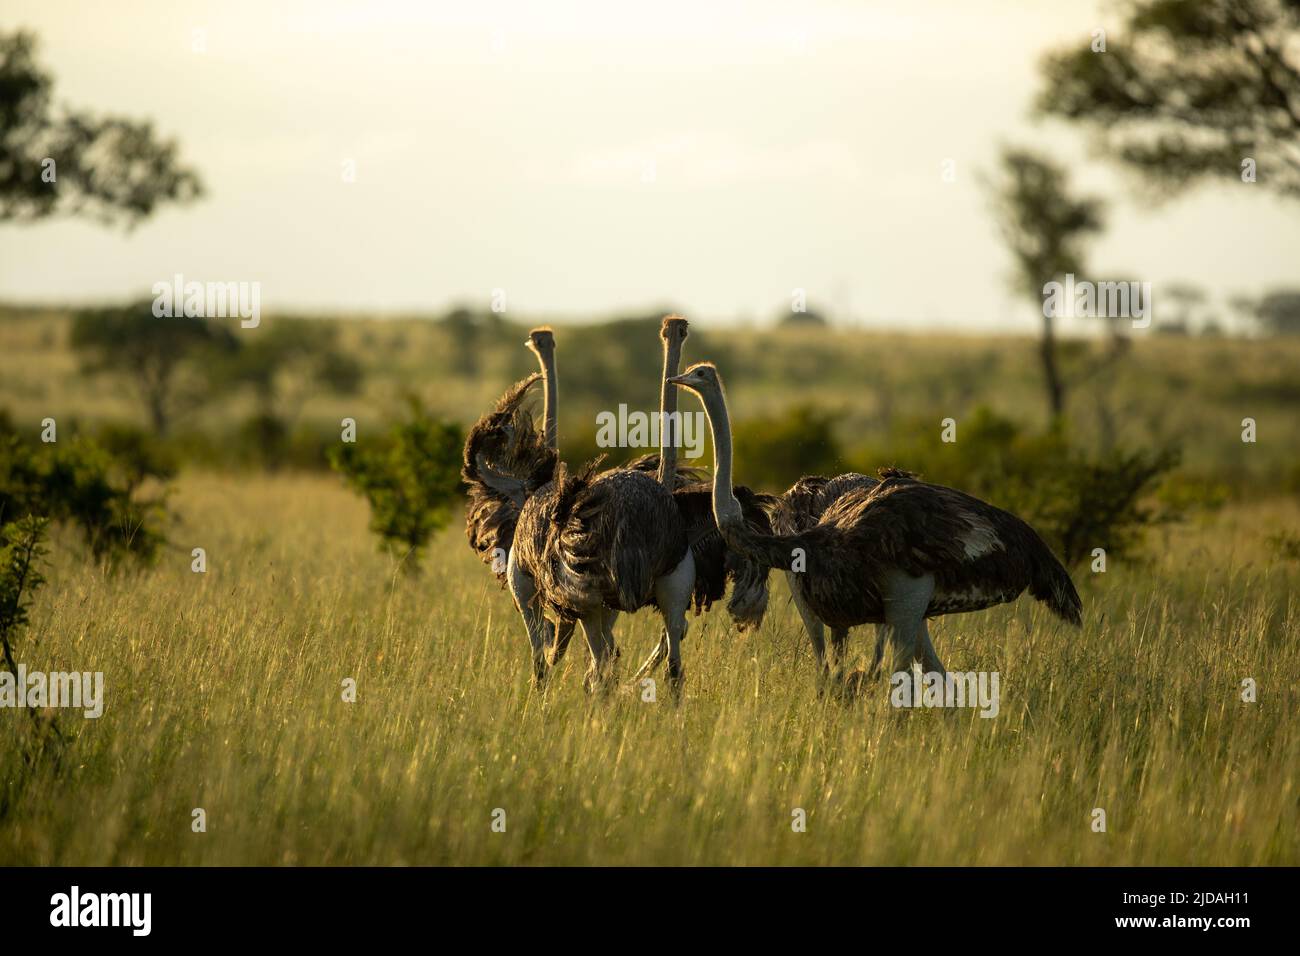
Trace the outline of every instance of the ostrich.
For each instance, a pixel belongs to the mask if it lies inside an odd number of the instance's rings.
[[[905,471],[885,469],[878,484],[849,491],[832,503],[810,529],[789,534],[764,535],[751,529],[731,488],[732,453],[730,424],[722,382],[714,365],[700,362],[670,381],[695,392],[702,401],[714,435],[713,507],[718,526],[728,545],[772,567],[790,567],[793,557],[802,556],[806,564],[801,594],[812,614],[833,628],[870,623],[884,624],[894,649],[894,672],[909,671],[916,657],[922,657],[926,670],[946,674],[931,642],[926,621],[929,617],[978,610],[1017,599],[1026,589],[1063,620],[1080,625],[1082,604],[1068,573],[1029,525],[1012,515],[962,492],[920,481]],[[882,649],[879,645],[871,673],[878,671]]]
[[[669,646],[669,681],[675,692],[681,690],[680,644],[686,633],[686,614],[691,602],[695,573],[686,530],[669,489],[642,470],[617,469],[598,475],[599,460],[571,473],[561,464],[553,481],[526,498],[520,512],[507,569],[510,586],[521,609],[539,600],[560,623],[580,622],[592,657],[586,684],[590,690],[606,683],[616,650],[605,624],[609,611],[634,611],[653,603],[662,613]],[[529,631],[535,648],[540,636]]]
[[[674,500],[685,523],[695,561],[696,579],[694,593],[696,613],[706,609],[723,596],[729,578],[734,582],[732,597],[728,604],[730,614],[741,630],[760,626],[767,604],[767,568],[728,549],[718,532],[711,508],[712,488],[697,469],[680,469],[677,463],[678,430],[680,426],[676,387],[668,381],[678,373],[683,345],[689,333],[689,323],[679,315],[669,315],[663,321],[660,334],[664,344],[664,372],[661,387],[661,451],[658,474],[661,483],[673,490]],[[766,508],[775,505],[776,499],[740,486],[733,489],[741,501],[745,519],[763,533],[771,530]]]
[[[644,455],[623,467],[596,474],[591,467],[573,476],[557,467],[557,385],[554,332],[546,327],[533,329],[524,343],[538,358],[540,371],[512,387],[489,414],[480,419],[467,438],[463,475],[470,489],[470,506],[467,512],[467,532],[472,546],[510,587],[524,621],[532,650],[534,681],[538,686],[563,656],[571,638],[575,620],[582,620],[589,644],[598,647],[602,672],[617,654],[611,629],[621,604],[612,601],[606,606],[588,609],[590,614],[557,613],[558,626],[546,620],[539,597],[538,564],[516,557],[516,542],[523,537],[520,512],[533,501],[533,518],[543,514],[553,521],[550,505],[589,507],[609,494],[612,486],[645,490],[661,466],[658,455]],[[521,406],[528,391],[539,379],[544,385],[543,427],[540,435]],[[530,525],[531,558],[544,554],[549,543],[553,548],[552,557],[563,552],[564,541],[556,542],[535,523]],[[684,469],[682,475],[669,478],[673,483],[698,480],[700,474]],[[638,475],[630,484],[619,476]],[[589,516],[576,513],[579,524]]]
[[[554,359],[555,343],[553,331],[547,326],[532,329],[524,343],[536,356],[541,370],[511,387],[498,401],[493,411],[480,418],[467,435],[461,476],[469,488],[469,503],[466,513],[466,532],[471,548],[489,565],[503,585],[507,583],[510,553],[520,509],[528,496],[552,480],[558,458],[557,400],[558,388]],[[553,661],[562,655],[572,635],[572,623],[556,629],[532,602],[519,605],[532,648],[534,682],[541,685]],[[543,422],[540,434],[522,404],[533,384],[543,383]]]
[[[678,373],[683,343],[690,332],[687,320],[675,314],[663,319],[660,333],[664,346],[664,369],[661,387],[659,481],[673,490],[674,501],[686,526],[695,568],[693,603],[697,615],[723,597],[729,578],[733,583],[728,612],[741,631],[760,626],[768,601],[768,568],[729,549],[718,531],[712,512],[712,488],[693,471],[689,483],[677,483],[677,431],[680,427],[677,405],[677,388],[669,380]],[[777,499],[740,486],[733,489],[741,502],[745,519],[761,532],[771,532],[766,508],[776,506]],[[650,657],[639,667],[634,679],[638,680],[656,667],[669,652],[666,633]]]
[[[542,379],[536,372],[507,390],[491,412],[481,417],[468,433],[463,456],[462,477],[467,486],[466,533],[471,547],[505,585],[507,574],[520,510],[529,496],[552,481],[558,457],[521,406],[532,386]],[[521,603],[519,607],[532,647],[534,683],[541,684],[547,673],[547,647],[555,643],[555,632],[536,607]]]
[[[817,524],[827,509],[844,494],[860,488],[871,489],[879,483],[876,478],[857,473],[846,473],[835,477],[807,476],[801,478],[782,495],[770,509],[772,528],[779,534],[793,534],[808,530]],[[818,667],[819,687],[824,686],[824,682],[843,660],[843,651],[850,630],[846,627],[831,628],[830,654],[828,658],[824,637],[825,626],[809,607],[802,593],[803,575],[788,569],[785,574],[792,598],[808,635]],[[877,625],[877,654],[882,653],[885,636],[884,625]]]
[[[549,326],[541,326],[531,330],[524,344],[538,359],[544,395],[543,426],[546,446],[558,456],[558,376],[556,370],[554,332]],[[574,622],[562,620],[554,626],[547,622],[545,626],[545,667],[553,668],[560,663],[568,649],[574,630]],[[662,464],[660,454],[646,453],[623,465],[601,472],[599,477],[607,477],[621,470],[630,470],[652,475],[661,475]],[[697,469],[669,469],[666,480],[669,487],[678,487],[688,483],[699,482],[705,477]],[[618,616],[618,610],[607,609],[603,626],[604,640],[615,658],[619,652],[613,636],[613,628]],[[675,316],[665,318],[665,327],[669,319],[677,319],[685,327],[685,320]],[[673,387],[673,402],[675,407],[676,395]],[[529,590],[524,582],[525,594]],[[674,363],[673,374],[678,369]]]

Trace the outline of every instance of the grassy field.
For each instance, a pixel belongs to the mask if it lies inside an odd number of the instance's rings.
[[[1300,523],[1295,500],[1243,502],[1159,533],[1148,562],[1077,575],[1085,603],[1084,628],[1075,632],[1026,599],[1016,605],[936,622],[933,639],[949,668],[1001,673],[1001,714],[990,720],[965,712],[891,710],[883,683],[850,704],[816,697],[810,652],[778,578],[769,617],[759,634],[735,635],[720,608],[694,621],[685,647],[687,690],[682,705],[643,702],[630,688],[601,701],[582,692],[585,649],[577,646],[545,695],[529,690],[524,636],[508,597],[469,552],[459,526],[441,532],[418,579],[398,574],[367,533],[365,507],[328,475],[248,477],[187,472],[174,493],[173,547],[154,571],[109,575],[88,567],[70,540],[55,539],[49,585],[39,594],[19,656],[30,668],[104,671],[107,701],[102,718],[58,717],[71,740],[59,765],[23,771],[17,743],[31,722],[19,711],[0,712],[0,763],[8,780],[0,826],[0,864],[1300,864],[1300,729],[1295,718],[1300,655],[1296,570],[1263,544],[1270,532]],[[647,612],[619,621],[624,681],[658,634]],[[190,572],[190,548],[207,548],[208,572]],[[191,811],[206,810],[207,832],[191,832]],[[1242,702],[1241,682],[1257,681],[1258,702]],[[342,700],[343,679],[357,680],[356,703]],[[807,811],[806,833],[791,830],[794,809]],[[1107,832],[1091,829],[1096,807],[1107,811]],[[855,631],[853,653],[866,654],[869,634]],[[505,810],[505,833],[491,828],[496,809]]]

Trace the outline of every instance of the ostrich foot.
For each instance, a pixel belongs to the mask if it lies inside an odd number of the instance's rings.
[[[682,696],[684,681],[684,667],[681,663],[669,660],[667,670],[667,681],[672,700],[676,704],[680,704]]]

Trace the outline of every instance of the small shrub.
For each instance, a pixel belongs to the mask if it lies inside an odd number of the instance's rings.
[[[0,527],[0,647],[3,651],[4,663],[12,673],[18,673],[13,647],[18,634],[28,621],[28,606],[34,593],[45,582],[39,566],[46,552],[43,542],[48,526],[48,519],[30,516],[9,522]]]
[[[1147,452],[1117,450],[1101,458],[1093,460],[1074,452],[1059,467],[1048,472],[1026,509],[1041,533],[1056,545],[1064,562],[1071,565],[1087,558],[1095,547],[1103,547],[1111,558],[1132,556],[1139,548],[1148,528],[1174,519],[1180,512],[1148,503],[1161,478],[1178,463],[1178,453],[1171,451]]]
[[[44,542],[49,520],[32,515],[0,526],[0,652],[3,656],[0,665],[17,678],[18,666],[14,649],[19,636],[29,622],[28,609],[35,592],[46,582],[41,570],[46,551]],[[60,730],[56,719],[29,707],[25,711],[30,718],[30,733],[20,738],[19,751],[24,759],[21,773],[0,777],[0,820],[7,815],[16,798],[33,778],[33,771],[47,758],[56,771],[62,764],[61,756],[68,739]]]
[[[112,458],[114,471],[121,477],[129,494],[149,480],[165,482],[175,477],[179,469],[179,458],[174,447],[160,440],[157,434],[129,424],[111,423],[98,428],[94,439]]]
[[[140,461],[119,460],[89,437],[77,436],[49,445],[32,446],[15,433],[0,431],[0,521],[12,521],[32,515],[76,525],[95,558],[114,560],[128,555],[147,562],[153,560],[165,538],[157,525],[162,511],[162,498],[142,499],[135,496],[133,478],[143,467]]]
[[[348,484],[367,498],[371,509],[370,529],[380,536],[381,547],[400,558],[407,570],[413,572],[432,534],[446,524],[459,497],[461,456],[464,437],[458,425],[434,419],[413,396],[409,401],[409,420],[394,425],[382,437],[335,445],[328,454],[333,467],[342,474]]]

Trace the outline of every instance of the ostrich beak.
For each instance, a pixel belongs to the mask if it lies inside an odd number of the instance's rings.
[[[667,382],[672,384],[685,386],[687,384],[685,375],[679,375],[677,376],[673,376],[666,378]]]
[[[531,348],[533,344],[531,339],[525,339],[523,343],[525,347],[529,347]]]

